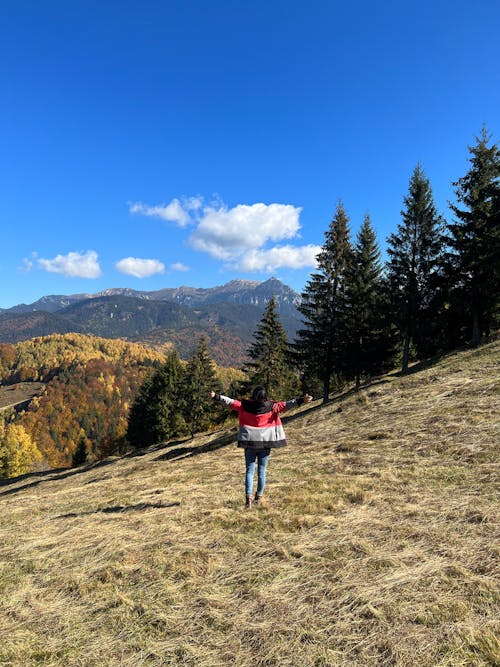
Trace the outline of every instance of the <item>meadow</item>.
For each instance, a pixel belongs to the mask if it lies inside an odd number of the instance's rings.
[[[0,412],[14,407],[20,404],[27,403],[42,392],[44,384],[40,382],[19,382],[13,385],[0,386]]]
[[[498,486],[499,402],[498,341],[479,348],[453,353],[431,363],[414,366],[408,375],[392,374],[379,378],[357,392],[346,392],[325,406],[316,401],[292,413],[284,423],[290,446],[272,454],[263,506],[244,509],[243,454],[234,445],[235,428],[161,445],[79,468],[39,473],[0,482],[0,665],[115,666],[156,665],[266,667],[360,666],[437,667],[491,666],[500,664]]]

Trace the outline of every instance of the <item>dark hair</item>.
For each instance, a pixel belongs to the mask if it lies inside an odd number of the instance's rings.
[[[267,392],[265,388],[261,386],[257,386],[253,391],[252,396],[252,400],[259,401],[263,402],[268,400]]]

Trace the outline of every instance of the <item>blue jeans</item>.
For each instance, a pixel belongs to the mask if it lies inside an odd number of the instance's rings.
[[[253,482],[254,476],[256,459],[258,462],[258,476],[257,495],[262,495],[265,487],[266,479],[266,468],[268,463],[270,452],[269,448],[258,450],[246,447],[245,450],[246,474],[245,481],[245,487],[246,495],[252,495],[253,489]]]

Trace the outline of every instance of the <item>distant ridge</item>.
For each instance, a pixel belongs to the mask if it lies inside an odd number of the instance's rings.
[[[122,296],[154,301],[171,301],[190,306],[221,302],[258,305],[265,305],[274,294],[279,310],[283,306],[289,305],[296,307],[300,302],[300,295],[287,285],[273,277],[263,282],[236,279],[222,285],[210,288],[183,286],[172,288],[165,288],[154,291],[141,291],[130,288],[109,288],[94,294],[86,293],[67,295],[47,295],[30,304],[19,304],[7,309],[0,308],[0,314],[11,313],[24,313],[36,311],[43,311],[53,313],[79,302],[103,297]]]
[[[0,343],[13,343],[44,335],[73,332],[90,334],[108,338],[119,338],[156,345],[169,342],[174,344],[183,358],[188,358],[193,352],[201,335],[207,337],[214,361],[222,365],[239,366],[246,360],[246,353],[256,327],[269,300],[274,296],[283,325],[290,339],[294,337],[300,321],[297,306],[300,302],[300,294],[274,277],[264,282],[237,280],[212,288],[178,287],[149,292],[141,292],[126,288],[111,288],[95,294],[53,295],[45,296],[32,304],[21,304],[0,313]]]

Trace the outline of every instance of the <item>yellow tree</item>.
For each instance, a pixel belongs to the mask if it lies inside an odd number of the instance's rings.
[[[11,423],[5,424],[0,419],[0,477],[13,477],[24,474],[30,471],[35,463],[41,460],[41,454],[30,436],[22,426]]]

